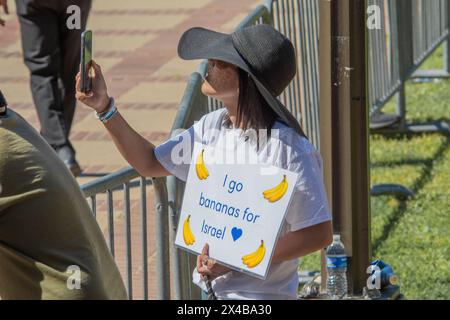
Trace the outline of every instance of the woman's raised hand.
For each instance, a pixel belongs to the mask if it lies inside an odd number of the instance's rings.
[[[110,102],[110,98],[108,95],[106,82],[104,78],[102,73],[101,68],[95,61],[92,61],[92,69],[89,75],[92,80],[92,89],[90,92],[86,93],[81,92],[80,85],[81,81],[81,77],[80,73],[77,74],[76,79],[76,98],[83,103],[88,106],[92,108],[99,113],[105,111],[108,107]]]

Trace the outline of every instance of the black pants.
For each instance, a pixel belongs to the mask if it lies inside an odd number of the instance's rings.
[[[79,69],[80,57],[80,35],[85,28],[91,5],[91,0],[16,0],[17,12],[20,23],[24,61],[31,74],[31,87],[33,99],[36,106],[41,126],[41,134],[54,149],[65,144],[70,146],[69,135],[74,115],[76,102],[75,95],[75,77]],[[72,12],[67,13],[67,8],[72,5],[77,5],[81,10],[81,28],[70,30],[66,23]]]

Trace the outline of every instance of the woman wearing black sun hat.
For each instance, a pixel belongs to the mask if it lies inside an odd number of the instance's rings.
[[[122,155],[143,176],[156,177],[174,175],[182,180],[186,180],[190,162],[179,163],[173,159],[172,151],[183,143],[187,149],[192,151],[194,140],[212,146],[223,135],[231,133],[236,135],[236,150],[250,144],[260,161],[297,173],[298,177],[292,197],[272,259],[266,279],[261,280],[227,268],[210,258],[207,244],[199,257],[193,276],[194,282],[206,291],[204,278],[211,279],[212,288],[218,299],[296,299],[298,287],[298,258],[326,247],[332,240],[331,216],[323,183],[321,155],[308,140],[298,122],[277,98],[290,83],[297,72],[295,49],[289,39],[268,25],[259,25],[241,29],[231,34],[225,34],[202,28],[193,28],[186,31],[179,40],[178,53],[183,60],[208,59],[208,69],[201,89],[203,94],[223,102],[225,107],[207,114],[192,126],[177,136],[156,147],[133,130],[119,113],[112,98],[108,96],[107,89],[100,67],[94,62],[93,92],[87,96],[79,91],[79,76],[77,80],[77,98],[97,111],[97,115],[104,124]],[[268,130],[268,138],[263,146],[244,134],[252,130],[258,131]]]

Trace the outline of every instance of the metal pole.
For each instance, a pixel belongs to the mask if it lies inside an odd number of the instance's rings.
[[[110,250],[113,257],[115,257],[115,244],[114,223],[114,214],[113,209],[114,211],[113,202],[113,194],[112,190],[108,189],[107,192],[107,201],[108,221],[108,226],[109,244]]]
[[[446,72],[448,77],[450,74],[450,35],[449,37],[444,44],[444,69]],[[449,18],[450,20],[450,15]]]
[[[397,112],[400,117],[399,130],[406,130],[406,106],[405,83],[409,76],[410,67],[414,65],[414,42],[413,29],[412,14],[413,16],[412,3],[410,0],[396,0],[395,3],[396,8],[395,12],[397,25],[393,27],[396,28],[396,39],[393,41],[397,41],[398,47],[397,57],[400,76],[400,80],[402,84],[398,91],[397,102]]]
[[[450,34],[449,34],[445,43],[444,44],[444,69],[447,73],[447,76],[450,75]],[[449,31],[450,33],[450,0],[447,0],[444,7],[446,8],[446,16],[447,14],[446,21],[446,27]]]
[[[320,0],[320,107],[321,151],[324,162],[324,177],[333,217],[334,232],[341,234],[349,259],[349,293],[359,294],[366,282],[366,268],[369,263],[370,251],[369,188],[368,153],[369,112],[366,99],[367,92],[366,67],[366,0]]]
[[[141,191],[140,189],[141,204],[142,236],[141,241],[142,239],[142,273],[143,299],[148,301],[148,252],[147,248],[148,244],[147,237],[147,201],[146,183],[147,181],[145,177],[141,177],[140,179]]]
[[[175,240],[178,217],[176,201],[174,197],[177,193],[177,186],[176,177],[172,176],[168,176],[167,180],[169,208],[169,227],[170,259],[173,276],[173,292],[175,300],[179,300],[183,299],[182,294],[182,286],[183,278],[180,258],[180,254],[179,249],[176,248],[174,244]]]
[[[123,185],[124,195],[124,203],[125,225],[125,238],[126,260],[127,287],[129,299],[132,300],[133,298],[133,288],[132,265],[132,256],[131,233],[131,222],[130,203],[130,199],[129,182],[125,182]]]
[[[397,96],[397,104],[396,108],[397,110],[397,114],[400,116],[399,127],[400,130],[405,130],[407,125],[406,120],[406,99],[405,82],[402,81],[402,83],[398,91]]]
[[[167,178],[152,178],[155,194],[155,204],[156,210],[155,225],[156,247],[156,263],[157,285],[157,300],[170,300],[170,282],[169,235],[169,230],[168,226],[169,222],[168,211],[168,196],[165,182]]]

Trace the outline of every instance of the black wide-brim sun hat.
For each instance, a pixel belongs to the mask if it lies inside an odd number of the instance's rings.
[[[269,25],[261,24],[237,30],[229,35],[198,27],[189,29],[182,35],[178,45],[178,55],[184,60],[207,59],[215,59],[230,63],[247,72],[253,79],[260,93],[284,123],[291,127],[301,135],[305,136],[297,120],[277,98],[289,84],[295,76],[297,68],[295,50],[290,40]]]

